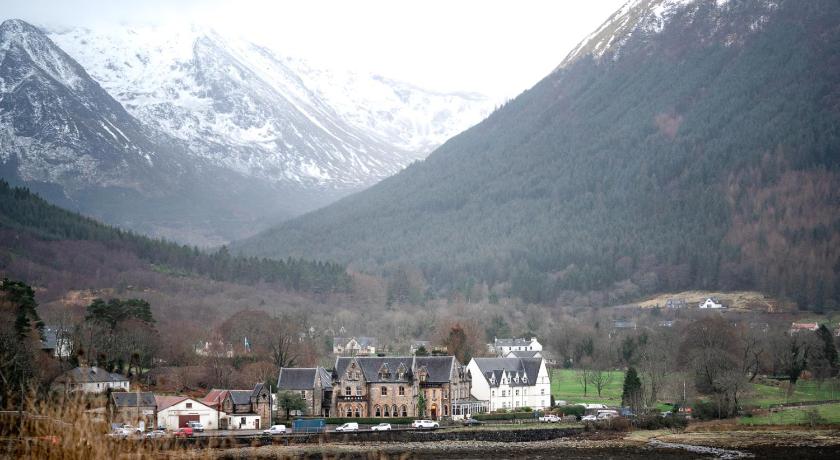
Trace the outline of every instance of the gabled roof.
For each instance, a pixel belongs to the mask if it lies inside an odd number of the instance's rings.
[[[535,358],[542,355],[542,351],[531,351],[511,350],[506,357],[523,358]]]
[[[314,388],[316,378],[320,377],[318,368],[281,368],[279,373],[277,386],[278,390],[310,390]]]
[[[343,374],[351,363],[355,360],[361,370],[366,381],[371,382],[409,382],[411,378],[412,374],[411,370],[413,357],[339,357],[336,361],[335,371],[339,376]],[[379,375],[379,371],[382,367],[385,363],[390,371],[390,377],[386,379],[381,379]],[[403,365],[407,371],[400,380],[397,371],[400,365]]]
[[[128,382],[128,378],[120,374],[107,372],[106,370],[95,366],[89,367],[79,367],[69,370],[62,375],[62,379],[75,383],[118,382]]]
[[[155,395],[150,392],[143,392],[139,393],[131,392],[112,392],[111,397],[116,407],[154,406],[156,406],[156,402]]]
[[[536,384],[538,373],[543,360],[540,358],[511,358],[472,358],[475,362],[482,374],[490,384],[490,375],[495,376],[495,383],[491,384],[493,386],[499,386],[501,379],[501,374],[503,371],[509,373],[513,378],[517,373],[521,376],[527,376],[527,383],[524,383],[521,379],[519,383],[511,382],[511,386],[531,386]]]
[[[320,378],[321,387],[325,389],[330,389],[332,386],[332,377],[330,373],[326,369],[322,367],[317,367],[319,380]]]
[[[161,411],[165,409],[175,405],[185,400],[192,399],[185,396],[166,396],[156,395],[154,396],[158,411]]]

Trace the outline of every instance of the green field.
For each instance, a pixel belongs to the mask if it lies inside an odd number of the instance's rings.
[[[822,405],[811,407],[783,410],[773,413],[750,417],[741,417],[738,423],[746,425],[777,425],[800,424],[840,424],[840,403]]]
[[[836,382],[824,382],[820,385],[815,381],[812,380],[808,381],[801,381],[796,384],[794,392],[788,398],[786,385],[775,386],[760,384],[752,384],[750,393],[744,401],[744,404],[765,408],[775,404],[779,404],[791,402],[819,401],[840,400],[840,385]]]
[[[624,373],[620,371],[611,372],[612,380],[602,391],[601,397],[599,399],[596,389],[592,384],[588,385],[586,396],[584,393],[583,387],[579,381],[575,370],[567,369],[555,369],[551,371],[551,392],[556,401],[564,400],[568,403],[572,404],[577,403],[601,403],[609,405],[620,405]]]

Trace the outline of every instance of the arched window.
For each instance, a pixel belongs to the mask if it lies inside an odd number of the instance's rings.
[[[444,416],[448,416],[449,415],[448,412],[448,405],[444,404],[443,406],[444,410]]]
[[[390,415],[389,406],[387,405],[384,406],[383,416],[386,417],[390,417]]]
[[[360,419],[361,415],[360,407],[356,407],[355,410],[355,417]]]
[[[392,407],[392,411],[391,413],[393,417],[397,417],[398,415],[398,410],[396,405],[393,405]]]
[[[401,408],[401,416],[403,417],[407,417],[407,407],[404,405],[402,405]]]
[[[375,408],[375,417],[379,417],[382,416],[379,405],[376,405]],[[387,411],[387,407],[386,405],[386,409]],[[387,417],[387,414],[386,415]]]
[[[388,392],[388,390],[386,386],[382,386],[380,390],[382,396],[387,396]]]
[[[352,408],[351,406],[347,406],[346,409],[346,417],[352,417]]]

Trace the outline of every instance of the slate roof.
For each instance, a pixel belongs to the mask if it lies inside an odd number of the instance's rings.
[[[228,394],[229,393],[234,404],[237,405],[241,405],[250,404],[251,400],[252,390],[229,390]]]
[[[62,378],[67,381],[75,383],[118,382],[127,382],[128,378],[120,374],[114,373],[110,373],[103,369],[95,366],[89,367],[79,367],[69,370],[62,375]]]
[[[412,367],[413,357],[392,357],[341,357],[337,358],[335,368],[337,375],[343,374],[354,358],[361,369],[366,382],[409,382],[412,375]],[[390,372],[390,378],[386,379],[380,379],[378,371],[385,365]],[[398,375],[397,370],[401,364],[405,366],[406,372],[402,379],[398,379]]]
[[[319,375],[319,368],[281,368],[279,373],[277,386],[278,390],[310,390],[314,388],[315,380]]]
[[[491,375],[495,377],[495,383],[491,384],[493,386],[498,386],[501,380],[501,376],[503,371],[508,373],[512,376],[527,376],[527,383],[523,383],[521,379],[519,383],[511,381],[509,386],[532,386],[536,384],[540,367],[543,360],[540,358],[514,358],[473,358],[477,366],[489,383]]]
[[[203,404],[211,406],[218,406],[224,399],[227,390],[219,389],[212,389],[201,401]]]
[[[111,396],[115,406],[118,407],[155,406],[157,405],[154,393],[148,392],[134,393],[136,392],[113,392]]]
[[[424,366],[428,373],[427,381],[433,383],[445,383],[450,381],[451,373],[455,360],[454,356],[427,356],[423,357],[415,357],[415,374],[420,367],[420,366]]]
[[[318,367],[318,376],[320,379],[322,388],[327,389],[332,389],[332,376],[326,369],[322,367]]]

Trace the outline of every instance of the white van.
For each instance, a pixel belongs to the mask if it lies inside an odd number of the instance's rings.
[[[598,410],[597,413],[597,419],[600,420],[613,418],[619,416],[619,414],[617,410]]]
[[[349,422],[351,423],[346,423],[340,426],[335,429],[336,432],[345,432],[358,431],[359,427],[358,423],[354,422]]]

